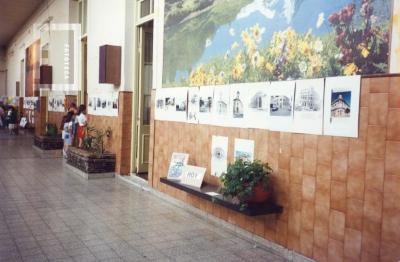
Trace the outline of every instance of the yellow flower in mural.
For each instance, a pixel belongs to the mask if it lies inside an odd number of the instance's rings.
[[[199,67],[190,74],[189,79],[190,85],[205,85],[207,82],[207,75],[204,69],[203,65],[200,65]]]
[[[345,75],[354,75],[358,70],[357,64],[356,66],[354,63],[349,63],[351,64],[347,64],[344,69],[344,71],[343,71]]]
[[[265,62],[265,58],[261,56],[260,55],[258,51],[256,52],[255,52],[251,58],[251,61],[253,68],[259,68],[263,66]]]
[[[239,47],[239,44],[235,41],[231,46],[231,50],[233,50]]]
[[[261,39],[262,32],[263,34],[264,29],[261,29],[258,23],[256,24],[252,27],[250,28],[250,32],[251,31],[254,38],[256,42],[260,42],[262,38]]]
[[[310,46],[309,46],[308,42],[307,42],[303,40],[304,41],[300,41],[298,45],[298,47],[300,51],[301,54],[304,55],[308,54],[310,50]]]
[[[241,63],[241,62],[243,58],[242,52],[241,51],[239,52],[238,53],[235,58],[235,62],[238,64]]]
[[[243,77],[244,69],[242,65],[240,64],[236,64],[233,69],[232,71],[232,75],[235,80],[239,80]]]
[[[274,68],[274,67],[271,63],[267,62],[265,65],[265,68],[268,73],[272,73]]]
[[[369,51],[365,46],[364,44],[360,44],[356,47],[360,50],[361,55],[365,58],[367,58],[368,57],[370,52]]]
[[[244,45],[248,45],[248,44],[251,40],[251,38],[248,32],[246,31],[242,31],[241,35],[242,41],[246,44]]]

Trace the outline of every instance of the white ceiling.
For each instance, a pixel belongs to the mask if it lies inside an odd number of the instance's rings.
[[[9,42],[12,38],[19,30],[29,18],[35,11],[45,0],[0,0],[0,48],[7,46]]]

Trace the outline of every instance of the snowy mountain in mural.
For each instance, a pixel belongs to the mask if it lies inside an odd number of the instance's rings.
[[[326,76],[381,73],[388,71],[389,33],[391,17],[391,0],[339,0],[335,1],[315,0],[165,0],[164,72],[163,77],[164,86],[191,85],[210,85],[240,82],[252,82],[270,80],[279,80],[322,77]]]

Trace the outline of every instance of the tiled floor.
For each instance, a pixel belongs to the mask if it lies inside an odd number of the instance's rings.
[[[165,202],[149,193],[129,188],[111,179],[88,181],[69,173],[63,166],[62,160],[47,158],[31,149],[32,137],[25,135],[11,138],[0,130],[0,261],[213,261],[285,261],[282,257],[260,248],[254,248],[252,244],[224,230],[208,224],[201,219]]]

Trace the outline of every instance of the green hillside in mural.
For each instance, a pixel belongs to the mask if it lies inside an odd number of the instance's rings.
[[[163,86],[183,86],[210,85],[232,83],[309,78],[342,75],[385,73],[388,69],[389,36],[391,7],[389,0],[361,0],[357,1],[341,0],[335,1],[309,0],[166,0],[165,11],[164,63]]]

